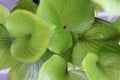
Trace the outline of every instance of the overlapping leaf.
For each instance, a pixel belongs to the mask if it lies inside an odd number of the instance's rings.
[[[97,18],[91,28],[92,29],[90,29],[84,33],[84,37],[88,40],[89,39],[94,40],[92,39],[97,40],[105,40],[103,41],[108,40],[110,40],[108,41],[116,39],[119,37],[120,33],[115,27],[112,27],[114,26],[110,23]]]
[[[46,50],[48,46],[51,36],[53,28],[53,27],[47,24],[43,21],[39,19],[33,14],[27,11],[23,10],[17,10],[11,14],[7,20],[6,25],[6,29],[7,27],[8,32],[16,38],[11,46],[11,52],[12,56],[18,60],[26,62],[34,62],[38,60]],[[19,17],[19,18],[17,21],[16,19]]]
[[[86,79],[82,76],[81,75],[82,73],[78,71],[71,71],[73,70],[69,71],[68,70],[68,65],[66,61],[61,57],[57,55],[55,55],[51,57],[48,61],[44,63],[40,71],[38,80],[84,80]]]
[[[98,56],[92,53],[89,53],[85,58],[83,61],[83,67],[89,79],[90,80],[120,80],[120,76],[119,78],[120,74],[120,61],[119,63],[120,59],[120,54],[115,54],[111,52],[109,52],[101,56]]]
[[[72,35],[70,34],[71,30],[73,32],[82,32],[89,28],[90,26],[94,21],[94,10],[92,2],[88,0],[82,1],[84,0],[61,0],[63,1],[59,0],[41,0],[41,3],[38,9],[37,14],[39,18],[41,18],[47,22],[56,26],[57,27],[53,35],[53,37],[50,44],[49,49],[54,52],[57,53],[62,53],[71,48],[72,42],[72,38],[71,40]],[[60,32],[58,34],[58,31],[62,31]],[[58,42],[55,41],[58,40]],[[84,14],[85,13],[87,14]]]
[[[73,0],[75,1],[71,0],[41,0],[41,3],[38,9],[37,13],[38,17],[42,18],[46,21],[51,23],[52,24],[58,25],[63,28],[66,27],[66,29],[70,30],[74,32],[81,32],[85,30],[83,29],[85,29],[90,25],[93,23],[94,19],[94,7],[91,1],[89,0],[84,0],[86,1],[80,0]]]
[[[72,41],[72,37],[70,32],[65,30],[61,28],[59,29],[55,29],[55,30],[51,39],[51,41],[48,48],[49,50],[53,51],[53,52],[58,54],[66,52],[67,50],[71,48],[73,42]]]
[[[48,60],[53,54],[54,56],[54,53],[48,50],[40,57],[42,58],[40,58],[42,62],[44,62]]]
[[[90,52],[96,52],[101,48],[105,46],[104,43],[103,43],[99,41],[79,41],[75,46],[72,53],[72,60],[73,64],[80,66],[83,65],[81,63],[85,56]]]
[[[22,9],[30,11],[34,13],[35,13],[37,9],[37,5],[32,1],[34,0],[21,0],[21,2],[20,0],[14,8],[13,11],[17,9]]]
[[[11,69],[9,73],[9,76],[10,80],[38,80],[39,71],[42,65],[42,61],[40,60],[39,60],[36,62],[31,64],[29,63],[19,63],[13,67]]]
[[[72,55],[72,62],[77,65],[81,66],[81,61],[83,60],[87,53],[91,52],[95,52],[100,51],[103,49],[104,50],[109,48],[111,51],[118,52],[120,51],[120,46],[118,45],[120,37],[119,39],[119,36],[120,34],[118,30],[111,25],[110,23],[103,21],[99,19],[96,19],[94,23],[91,28],[86,31],[85,32],[78,35],[78,39],[79,39],[78,43],[75,45]]]
[[[0,26],[0,70],[3,69],[8,68],[16,64],[17,63],[19,62],[16,60],[11,56],[10,49],[12,42],[13,39],[11,35],[9,35],[9,34],[6,30],[4,26]]]
[[[6,20],[8,17],[10,13],[8,9],[1,5],[0,6],[0,70],[3,69],[9,68],[10,67],[16,64],[17,62],[18,64],[18,61],[14,59],[11,55],[10,49],[13,39],[13,38],[7,31],[5,27],[5,24]]]

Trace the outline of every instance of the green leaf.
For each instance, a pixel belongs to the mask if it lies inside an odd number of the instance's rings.
[[[41,0],[40,5],[37,12],[38,17],[39,17],[52,24],[59,26],[59,27],[64,28],[70,31],[75,32],[82,32],[87,29],[88,29],[88,28],[94,21],[94,8],[93,3],[89,0],[84,0],[86,1],[80,0],[73,0],[75,1],[71,0]]]
[[[86,73],[89,79],[90,80],[120,80],[120,76],[119,78],[120,74],[120,54],[107,53],[101,56],[98,56],[92,53],[89,53],[85,58],[83,61],[83,66],[84,70]]]
[[[34,0],[21,0],[21,2],[20,0],[12,11],[19,9],[22,9],[30,11],[34,13],[36,13],[37,9],[37,5],[32,1]]]
[[[12,43],[12,39],[14,39],[10,36],[12,35],[8,35],[10,34],[6,31],[5,27],[0,25],[0,70],[8,68],[13,66],[19,62],[16,60],[11,56],[10,49]]]
[[[34,14],[24,10],[17,10],[15,11],[11,14],[7,20],[6,25],[6,27],[9,33],[11,34],[16,38],[13,43],[11,47],[11,53],[14,58],[21,61],[26,62],[31,62],[29,63],[37,61],[45,52],[47,48],[50,41],[51,35],[52,35],[53,27],[53,26],[48,25],[48,24],[41,20],[37,18]],[[16,19],[19,17],[19,18],[17,21]]]
[[[32,64],[26,63],[19,63],[13,67],[11,69],[9,73],[9,76],[10,80],[38,80],[39,71],[42,65],[42,61],[41,60],[37,61],[37,62]]]
[[[91,27],[93,28],[91,28],[87,31],[84,33],[84,37],[88,40],[88,39],[91,40],[89,39],[94,40],[105,40],[103,41],[108,40],[106,41],[111,40],[118,38],[120,36],[120,32],[114,27],[113,26],[111,23],[107,22],[97,18],[92,26]]]
[[[114,27],[118,29],[120,33],[120,18],[119,18],[114,22],[112,23]]]
[[[100,52],[106,49],[108,49],[117,53],[118,52],[120,51],[120,46],[118,45],[120,37],[119,38],[120,33],[117,29],[112,26],[113,25],[107,22],[99,19],[96,19],[94,23],[91,27],[91,28],[82,33],[78,35],[78,42],[75,46],[73,50],[72,57],[72,62],[76,65],[81,66],[81,63],[84,58],[85,57],[87,53],[92,52],[97,52],[101,51]]]
[[[75,80],[76,77],[76,80],[86,80],[84,79],[83,79],[81,75],[80,76],[80,71],[79,73],[71,70],[72,71],[68,71],[68,63],[61,57],[57,55],[52,56],[47,62],[45,62],[41,68],[39,75],[39,76],[38,80]]]
[[[62,58],[56,55],[55,55],[53,56],[46,62],[45,62],[41,68],[39,75],[39,76],[38,80],[65,80],[68,78],[66,77],[65,76],[67,64],[66,61]]]
[[[88,80],[86,75],[85,72],[78,70],[72,70],[70,71],[69,71],[68,75],[68,79],[66,80]]]
[[[102,54],[100,53],[104,51],[105,53],[105,51],[108,52],[109,51],[110,53],[110,51],[115,53],[119,53],[120,51],[120,46],[118,44],[111,42],[105,43],[107,42],[93,40],[91,41],[92,40],[88,41],[84,40],[85,41],[80,41],[74,46],[72,54],[72,60],[73,64],[78,65],[76,66],[80,66],[83,64],[81,64],[83,60],[88,53],[93,53]]]
[[[78,34],[76,33],[71,33],[72,35],[73,41],[73,45],[76,45],[79,40],[78,38],[79,38]]]
[[[79,41],[74,47],[72,54],[72,60],[73,64],[78,65],[76,66],[81,66],[82,64],[81,65],[82,61],[86,55],[90,52],[97,52],[100,48],[104,46],[104,44],[99,41]]]
[[[5,22],[10,13],[8,9],[7,8],[0,4],[0,24],[5,25]]]
[[[70,48],[71,48],[72,42],[71,36],[71,32],[82,32],[89,28],[90,26],[94,21],[94,8],[92,2],[88,0],[85,1],[81,0],[63,0],[65,1],[57,0],[58,1],[54,0],[45,0],[47,1],[41,0],[41,3],[38,9],[37,14],[39,18],[41,18],[47,22],[56,26],[57,27],[56,30],[55,30],[52,38],[51,41],[49,48],[49,50],[53,51],[55,53],[62,53],[66,51]],[[79,6],[80,5],[82,6]],[[84,14],[85,13],[87,14]]]
[[[60,56],[66,60],[67,62],[71,62],[72,56],[72,54],[73,48],[71,48],[69,49],[65,52],[61,54],[58,55]]]
[[[106,77],[108,76],[103,72],[101,68],[103,68],[97,64],[97,61],[100,59],[94,54],[88,54],[83,61],[83,68],[84,68],[87,75],[89,79],[90,80],[110,80]]]
[[[48,50],[41,56],[42,57],[40,59],[44,62],[46,62],[50,57],[54,55],[54,53]]]
[[[52,36],[48,49],[55,53],[60,54],[65,52],[72,47],[72,37],[70,32],[65,30],[61,28],[57,28],[57,30],[56,28]]]
[[[108,15],[111,17],[118,16],[120,13],[120,0],[91,0],[98,4],[106,11],[107,11]]]

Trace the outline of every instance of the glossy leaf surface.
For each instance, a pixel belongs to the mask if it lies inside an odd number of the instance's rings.
[[[34,62],[36,61],[43,55],[47,48],[50,41],[51,35],[52,35],[53,27],[47,24],[43,21],[39,19],[33,14],[27,11],[23,10],[17,10],[15,11],[11,14],[7,20],[6,25],[6,27],[9,33],[11,34],[16,38],[11,47],[11,53],[13,57],[21,61],[26,62]],[[19,18],[17,21],[16,19],[19,17]]]
[[[48,61],[44,63],[40,71],[39,75],[39,79],[37,80],[75,80],[76,77],[76,80],[85,80],[84,77],[83,79],[79,72],[73,71],[69,71],[67,70],[68,66],[67,62],[61,57],[57,56],[59,55],[55,55],[51,57]]]
[[[120,46],[115,42],[114,44],[114,40],[112,43],[112,41],[107,43],[102,41],[99,41],[94,40],[90,41],[79,41],[74,47],[72,54],[72,60],[73,64],[77,65],[78,66],[82,66],[81,62],[82,64],[82,61],[88,53],[93,53],[102,54],[99,52],[103,52],[104,50],[104,52],[107,51],[105,52],[109,51],[110,53],[110,51],[115,53],[119,53],[120,49]]]
[[[98,56],[92,53],[91,53],[87,55],[83,61],[83,67],[89,79],[90,80],[120,80],[120,76],[119,78],[120,74],[120,61],[119,63],[120,59],[120,55],[119,54],[107,53],[101,56]]]
[[[66,52],[66,51],[72,47],[72,42],[73,44],[72,39],[72,37],[70,32],[65,30],[61,28],[59,29],[55,29],[55,30],[52,36],[48,49],[54,52],[55,53],[59,54],[62,53]]]
[[[38,17],[39,17],[50,23],[58,26],[62,28],[64,28],[73,32],[82,32],[87,29],[88,29],[88,26],[92,24],[94,21],[94,7],[91,1],[89,0],[84,0],[86,1],[80,0],[73,0],[75,1],[71,0],[41,0],[41,3],[38,9],[37,13]]]
[[[89,0],[84,1],[82,0],[73,0],[75,1],[69,0],[63,0],[65,1],[57,0],[58,1],[54,0],[41,0],[41,3],[38,9],[37,14],[39,18],[41,18],[47,22],[56,26],[58,30],[57,31],[61,31],[61,33],[59,32],[59,34],[55,31],[49,48],[50,50],[56,53],[60,53],[64,52],[69,49],[70,46],[68,45],[71,45],[71,39],[69,38],[67,38],[69,36],[68,33],[72,32],[79,33],[83,32],[88,29],[90,28],[90,26],[94,21],[94,8],[92,2]],[[62,31],[60,30],[64,29],[64,31]],[[58,42],[56,42],[54,41],[58,40]],[[63,39],[60,39],[58,38],[62,38]],[[65,41],[68,40],[68,42]],[[58,47],[58,48],[56,47],[57,45]],[[64,50],[65,48],[67,50]],[[65,37],[65,38],[64,38],[61,37]],[[84,14],[85,13],[87,14]],[[63,48],[64,46],[64,49]]]
[[[100,19],[96,19],[94,23],[91,27],[91,28],[84,32],[85,33],[78,34],[78,42],[75,46],[73,50],[72,56],[72,60],[74,64],[76,64],[80,66],[81,64],[81,62],[86,55],[87,53],[92,52],[101,51],[98,49],[105,50],[107,48],[108,48],[113,51],[118,52],[120,49],[119,50],[120,46],[118,45],[119,41],[120,38],[119,37],[120,33],[116,28],[112,26],[113,25],[109,23]]]
[[[91,40],[89,39],[94,40],[112,40],[118,38],[120,34],[120,32],[114,27],[113,26],[110,22],[107,22],[103,20],[97,18],[94,23],[89,30],[84,33],[84,37],[88,40],[88,39]]]
[[[82,63],[81,65],[82,61],[86,55],[90,52],[97,52],[100,48],[104,46],[104,44],[98,41],[79,41],[75,46],[72,53],[72,60],[73,64],[80,66],[82,65]]]

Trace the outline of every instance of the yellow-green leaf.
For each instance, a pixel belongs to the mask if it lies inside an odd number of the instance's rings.
[[[5,25],[5,22],[10,13],[8,9],[7,8],[0,4],[0,24]]]
[[[13,12],[8,18],[6,23],[6,27],[9,33],[15,37],[16,38],[12,44],[11,47],[11,53],[14,58],[21,61],[26,62],[31,62],[29,63],[37,61],[45,52],[47,48],[50,41],[51,36],[52,34],[53,28],[54,27],[46,23],[40,19],[38,18],[32,13],[28,11],[24,10],[17,10]],[[16,20],[17,19],[19,20]]]

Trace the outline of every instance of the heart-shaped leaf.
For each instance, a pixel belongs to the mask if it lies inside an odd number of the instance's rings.
[[[39,75],[39,76],[38,80],[86,80],[81,76],[80,72],[74,71],[70,70],[72,71],[68,71],[68,65],[66,61],[61,57],[57,55],[52,56],[47,62],[45,62],[41,68]]]
[[[72,47],[72,37],[70,32],[65,30],[61,28],[59,29],[55,29],[55,30],[52,36],[51,41],[49,45],[48,49],[54,52],[54,53],[58,53],[58,54],[66,52],[66,51]]]
[[[41,0],[41,3],[38,9],[37,13],[38,17],[39,17],[50,23],[58,26],[62,28],[64,28],[73,32],[82,32],[87,29],[88,29],[89,25],[91,25],[94,21],[94,8],[93,3],[89,0],[84,0],[86,1],[80,0],[73,0],[75,1],[71,0]]]
[[[2,5],[0,3],[0,24],[5,25],[5,22],[10,13],[9,10]]]
[[[16,10],[17,9],[22,9],[30,11],[34,13],[37,11],[37,5],[32,1],[34,0],[21,0],[21,2],[20,0],[12,11]]]
[[[13,66],[17,63],[19,62],[16,60],[11,56],[10,49],[12,42],[13,39],[11,35],[8,35],[10,34],[6,31],[5,27],[0,25],[0,70],[3,69],[8,68]]]
[[[103,9],[107,11],[108,15],[111,17],[120,15],[120,0],[91,0],[98,4],[102,7],[103,7]]]
[[[42,65],[42,61],[41,60],[37,61],[37,62],[32,64],[26,63],[19,63],[13,67],[11,69],[9,73],[9,76],[10,80],[38,80],[39,71]]]
[[[75,32],[82,32],[89,28],[90,26],[94,21],[94,10],[92,2],[89,0],[84,1],[82,0],[62,0],[64,1],[59,0],[55,1],[57,0],[41,0],[41,3],[38,9],[37,14],[39,18],[41,18],[47,22],[56,26],[57,27],[56,31],[55,31],[52,39],[50,45],[49,49],[54,52],[57,53],[62,53],[66,51],[70,48],[72,43],[70,42],[72,42],[70,34],[70,31]],[[58,34],[58,31],[62,31],[60,32]],[[79,6],[80,5],[82,6]],[[87,14],[84,14],[85,13]],[[65,30],[62,30],[63,29]],[[57,41],[59,42],[56,42]]]
[[[13,43],[11,47],[11,53],[13,57],[21,61],[28,62],[34,62],[36,61],[43,55],[47,48],[50,41],[51,35],[52,35],[53,27],[47,24],[43,21],[37,18],[34,14],[24,10],[17,10],[15,11],[11,14],[7,20],[6,25],[6,27],[9,33],[11,34],[16,38]],[[16,19],[19,17],[19,18],[17,21]]]
[[[91,53],[87,54],[87,55],[83,61],[83,65],[82,63],[85,73],[86,71],[87,77],[88,75],[89,80],[120,80],[120,54],[116,54],[110,53],[109,52],[101,56],[97,56],[96,54]]]

